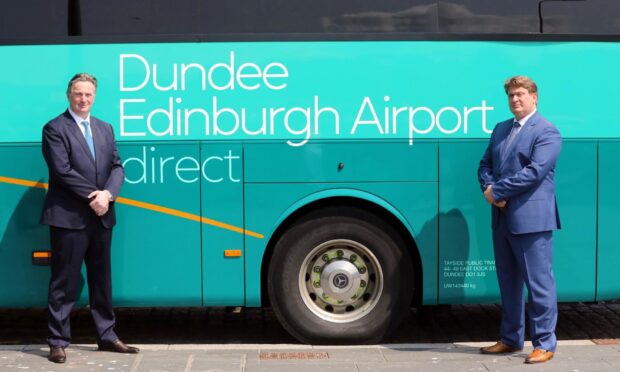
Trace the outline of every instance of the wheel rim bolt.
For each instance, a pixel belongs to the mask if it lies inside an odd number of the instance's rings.
[[[320,286],[320,281],[315,281],[314,283],[313,281],[313,285],[315,288],[319,288]]]
[[[322,270],[323,269],[319,266],[315,266],[313,269],[314,272],[316,273],[320,273]]]
[[[366,272],[366,267],[361,267],[360,269],[359,267],[359,272],[363,274]]]
[[[337,256],[339,257],[343,257],[344,256],[344,252],[342,250],[338,250],[337,252]]]
[[[366,283],[367,284],[363,279],[360,283],[360,287],[366,287]]]
[[[329,256],[326,254],[322,256],[322,260],[326,262],[329,261]]]

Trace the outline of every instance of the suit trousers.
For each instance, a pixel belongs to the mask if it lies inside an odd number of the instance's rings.
[[[48,295],[48,327],[51,334],[48,339],[48,345],[67,347],[71,341],[70,314],[72,309],[82,290],[83,280],[81,273],[82,262],[86,264],[90,309],[96,326],[98,343],[105,342],[115,342],[118,338],[114,331],[115,317],[112,305],[111,261],[110,257],[112,233],[112,229],[105,228],[98,220],[93,220],[83,229],[67,229],[50,226],[52,256],[51,261],[51,276]]]
[[[505,214],[500,213],[498,224],[493,232],[494,251],[497,274],[501,296],[502,306],[502,318],[500,330],[501,340],[505,344],[523,349],[525,334],[525,314],[524,283],[528,291],[528,310],[530,335],[533,347],[555,352],[557,344],[555,333],[557,321],[557,297],[554,277],[552,269],[553,247],[552,232],[548,231],[523,234],[512,234],[508,228]]]

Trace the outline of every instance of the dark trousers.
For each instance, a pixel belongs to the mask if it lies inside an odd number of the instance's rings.
[[[525,319],[524,285],[528,288],[528,311],[530,323],[530,333],[533,347],[555,352],[557,343],[555,333],[558,313],[555,281],[552,269],[553,243],[551,231],[523,234],[513,234],[507,229],[505,216],[501,215],[499,219],[499,224],[493,232],[494,251],[502,304],[502,318],[500,330],[501,340],[505,344],[516,347],[523,348],[525,332]]]
[[[52,255],[51,262],[51,276],[48,295],[48,327],[51,333],[48,339],[48,345],[67,347],[71,341],[70,313],[82,289],[81,267],[84,261],[86,265],[90,308],[96,326],[98,342],[115,342],[118,338],[114,331],[115,317],[112,305],[112,293],[110,253],[111,249],[112,229],[104,228],[99,221],[95,221],[85,228],[79,230],[50,227]]]

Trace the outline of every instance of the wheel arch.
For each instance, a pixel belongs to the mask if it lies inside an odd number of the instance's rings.
[[[261,267],[261,295],[263,306],[268,305],[269,299],[267,287],[268,273],[274,248],[277,242],[288,229],[303,220],[329,214],[328,210],[337,207],[345,207],[361,209],[371,213],[390,224],[397,232],[405,244],[409,252],[414,270],[413,297],[413,305],[422,304],[422,281],[423,277],[421,259],[418,247],[414,239],[414,230],[403,215],[396,208],[386,201],[375,195],[357,190],[337,189],[339,190],[327,190],[306,196],[292,205],[285,211],[277,222],[277,226],[270,238],[263,256]]]

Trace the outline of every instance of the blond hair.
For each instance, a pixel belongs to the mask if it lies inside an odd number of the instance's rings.
[[[537,93],[538,89],[536,84],[533,80],[526,76],[518,75],[507,79],[504,85],[505,92],[508,94],[508,91],[513,88],[524,88],[530,93]]]

